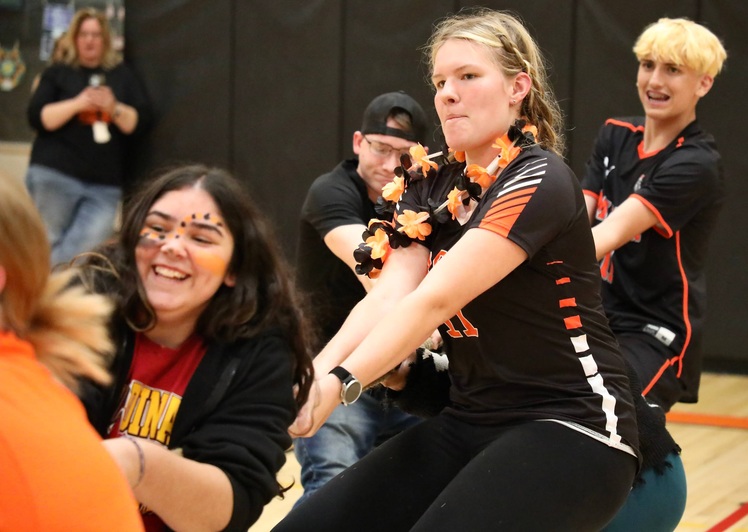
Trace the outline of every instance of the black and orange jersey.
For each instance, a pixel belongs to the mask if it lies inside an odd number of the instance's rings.
[[[600,266],[603,282],[603,302],[614,333],[641,333],[651,335],[658,339],[668,362],[675,370],[685,390],[681,400],[692,402],[697,401],[701,360],[701,341],[706,308],[705,266],[708,242],[724,198],[724,189],[720,156],[712,137],[704,132],[696,121],[692,122],[663,150],[646,154],[643,149],[644,117],[608,119],[600,130],[582,181],[584,192],[596,199],[597,207],[593,225],[602,221],[628,197],[638,198],[656,217],[659,223],[602,259]],[[656,376],[641,375],[643,384],[646,388]]]
[[[423,243],[430,249],[432,265],[445,256],[467,230],[489,230],[506,237],[524,249],[530,258],[498,283],[469,303],[459,313],[440,327],[450,362],[452,405],[444,412],[475,423],[499,423],[541,419],[558,421],[629,453],[638,446],[635,416],[622,358],[603,312],[600,297],[600,281],[584,199],[578,180],[560,158],[536,146],[524,150],[483,194],[465,225],[456,219],[434,224],[432,232]],[[411,183],[398,206],[399,213],[407,209],[419,212],[431,201],[442,203],[465,164],[454,164],[441,168],[436,177]]]

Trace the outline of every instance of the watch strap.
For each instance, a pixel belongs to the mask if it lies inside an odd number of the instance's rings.
[[[344,368],[340,366],[336,366],[328,373],[335,375],[343,384],[348,380],[353,377],[349,371]]]

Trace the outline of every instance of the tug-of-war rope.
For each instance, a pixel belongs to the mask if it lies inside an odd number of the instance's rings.
[[[449,218],[456,219],[463,217],[471,200],[478,201],[484,192],[498,177],[504,168],[510,164],[524,149],[536,144],[537,128],[519,118],[502,137],[497,138],[492,146],[500,150],[495,159],[486,168],[470,163],[457,178],[455,185],[442,203],[438,204],[429,197],[427,206],[418,206],[421,210],[417,212],[407,209],[395,218],[396,206],[410,183],[435,176],[439,167],[436,160],[448,165],[451,161],[443,150],[429,156],[421,143],[409,149],[410,156],[401,155],[400,166],[395,169],[396,176],[392,182],[384,186],[376,206],[378,216],[396,220],[400,227],[396,226],[395,222],[372,218],[362,236],[363,241],[354,252],[354,257],[357,262],[356,273],[374,279],[378,277],[384,264],[392,249],[407,247],[415,240],[424,240],[432,231],[430,220],[436,223],[445,223]],[[465,162],[465,153],[449,151],[454,161]]]

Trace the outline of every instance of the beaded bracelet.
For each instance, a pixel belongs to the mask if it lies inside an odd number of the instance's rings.
[[[141,446],[136,439],[129,436],[125,436],[125,438],[132,442],[135,446],[137,450],[139,459],[139,474],[137,480],[131,488],[134,489],[139,485],[143,478],[145,470],[145,458],[143,450]]]

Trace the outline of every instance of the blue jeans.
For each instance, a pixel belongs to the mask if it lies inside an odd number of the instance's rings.
[[[311,438],[297,438],[294,442],[294,452],[301,467],[301,482],[305,492],[295,503],[296,507],[305,500],[317,489],[347,468],[355,463],[384,441],[410,427],[419,423],[423,419],[406,413],[395,407],[385,408],[379,398],[371,390],[361,395],[358,401],[348,406],[341,405],[336,408],[322,427]]]
[[[91,250],[113,234],[113,224],[122,195],[120,187],[84,183],[68,175],[51,168],[39,165],[30,165],[26,178],[27,187],[45,223],[52,252],[51,261],[53,266],[60,263],[69,261],[79,253]]]

